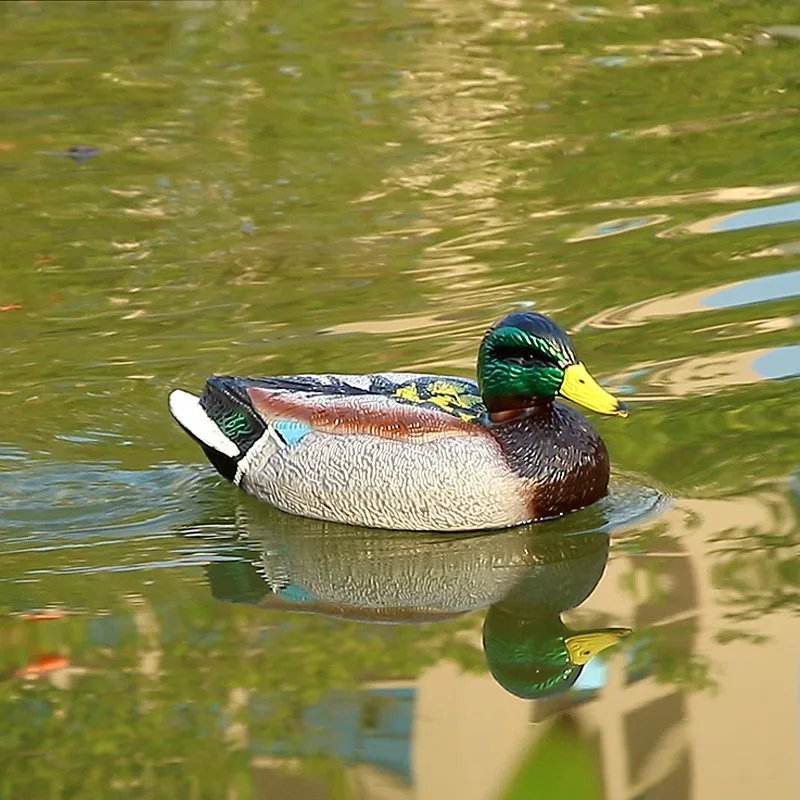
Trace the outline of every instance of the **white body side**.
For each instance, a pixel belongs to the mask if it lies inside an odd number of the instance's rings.
[[[455,436],[421,444],[412,444],[366,435],[340,435],[312,432],[297,445],[276,451],[271,447],[253,447],[246,456],[247,463],[236,479],[244,490],[287,512],[327,520],[370,527],[416,530],[467,530],[506,527],[530,521],[530,510],[522,491],[525,484],[506,467],[498,446],[489,437]]]

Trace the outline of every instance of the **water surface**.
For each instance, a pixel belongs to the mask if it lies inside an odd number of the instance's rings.
[[[500,800],[535,796],[670,800],[800,796],[800,612],[798,248],[796,17],[786,3],[606,4],[434,0],[265,2],[7,2],[0,7],[0,204],[0,416],[0,556],[0,797],[386,798]],[[633,410],[628,420],[595,418],[616,467],[610,499],[564,520],[490,536],[427,537],[326,526],[263,509],[220,480],[165,410],[170,388],[199,389],[207,375],[417,370],[472,375],[479,336],[492,321],[518,306],[549,313],[571,331],[581,357]],[[564,665],[566,639],[613,628],[621,641],[577,669]]]

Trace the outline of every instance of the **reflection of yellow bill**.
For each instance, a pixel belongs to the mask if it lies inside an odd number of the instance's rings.
[[[559,392],[562,396],[591,410],[603,414],[627,416],[628,412],[626,407],[616,398],[600,386],[582,363],[577,363],[566,368],[564,378]]]
[[[602,630],[578,633],[565,639],[565,644],[569,653],[570,663],[575,666],[581,666],[585,664],[600,652],[616,644],[631,634],[632,630],[625,628],[610,628]]]

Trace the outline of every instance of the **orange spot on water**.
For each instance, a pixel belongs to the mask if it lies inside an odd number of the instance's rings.
[[[22,309],[22,306],[18,304],[10,304],[6,305],[0,306],[0,312],[5,312],[13,310],[17,310]]]
[[[21,618],[27,621],[43,621],[63,619],[64,615],[62,612],[54,611],[52,612],[34,612],[21,615]]]
[[[69,659],[64,656],[56,654],[46,654],[34,659],[27,665],[16,672],[16,677],[37,677],[68,667],[70,663]]]

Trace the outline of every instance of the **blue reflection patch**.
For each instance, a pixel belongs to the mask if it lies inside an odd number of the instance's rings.
[[[316,602],[316,598],[303,588],[293,584],[289,585],[277,593],[282,597],[292,602],[299,603],[311,603]]]
[[[800,345],[792,345],[776,348],[755,360],[752,365],[752,369],[765,379],[774,380],[792,377],[800,375]]]
[[[735,231],[800,221],[800,200],[788,203],[780,204],[751,209],[727,215],[712,225],[710,230],[716,232]]]
[[[577,680],[571,689],[574,691],[596,691],[602,688],[606,685],[608,674],[608,667],[606,663],[603,659],[593,658],[586,664]]]
[[[702,306],[710,308],[734,308],[781,299],[786,299],[800,295],[800,270],[753,279],[732,287],[724,289],[709,297],[703,299]]]

